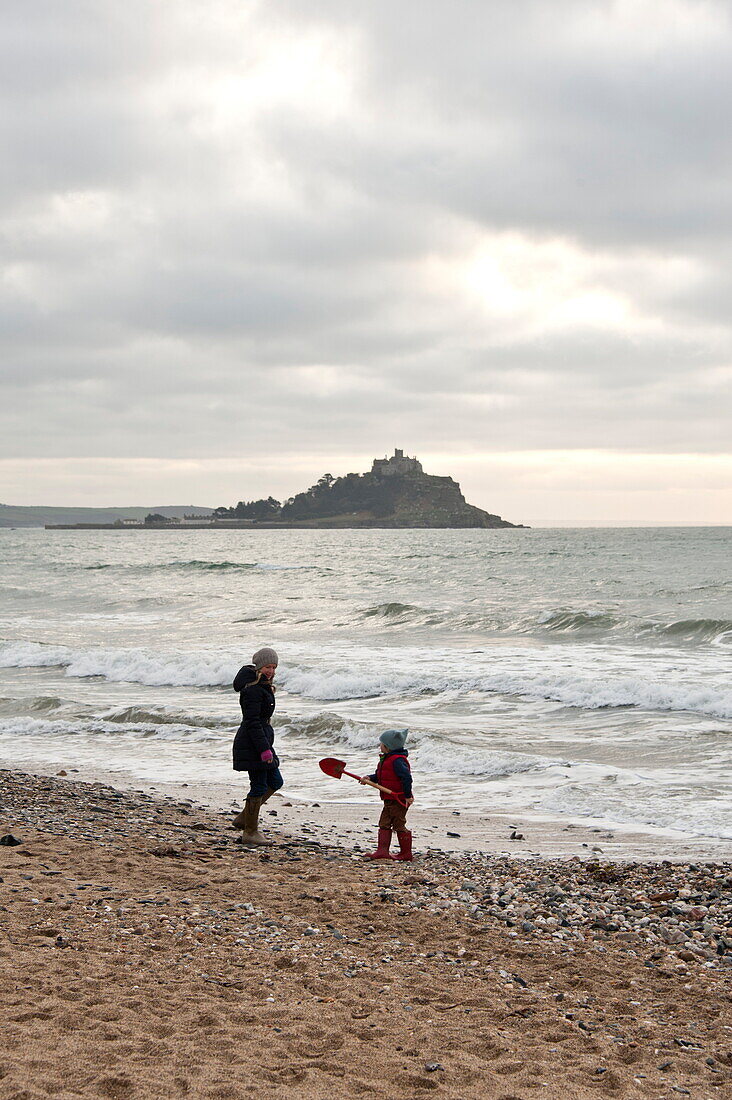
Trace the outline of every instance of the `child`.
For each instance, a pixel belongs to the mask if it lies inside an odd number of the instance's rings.
[[[403,804],[392,795],[381,792],[381,797],[384,803],[379,821],[378,848],[366,858],[373,859],[391,859],[399,861],[412,861],[412,833],[406,829],[406,812],[413,802],[411,769],[408,760],[408,753],[404,748],[408,730],[387,730],[381,735],[379,744],[380,756],[376,771],[373,775],[362,778],[360,782],[364,784],[376,782],[404,798]],[[399,855],[389,856],[392,830],[396,830],[400,848]]]

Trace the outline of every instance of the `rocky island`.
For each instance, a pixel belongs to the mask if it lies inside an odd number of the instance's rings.
[[[392,456],[374,459],[371,470],[362,474],[350,473],[336,479],[329,473],[324,474],[313,486],[282,503],[272,497],[248,502],[240,501],[234,507],[217,507],[211,515],[193,515],[177,518],[155,513],[148,514],[143,521],[118,520],[113,524],[47,525],[56,529],[101,528],[128,530],[140,529],[241,528],[508,528],[523,527],[467,503],[457,482],[450,477],[426,474],[418,458],[406,456],[400,448]]]
[[[363,474],[351,473],[337,478],[325,473],[314,486],[281,504],[272,498],[246,503],[241,501],[235,508],[215,510],[214,517],[227,521],[241,519],[287,526],[342,527],[459,528],[509,528],[517,526],[466,502],[459,485],[451,477],[426,474],[417,458],[407,456],[398,448],[392,456],[374,460],[370,471]]]

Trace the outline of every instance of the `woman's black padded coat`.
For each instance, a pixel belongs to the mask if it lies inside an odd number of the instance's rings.
[[[256,683],[257,673],[253,665],[245,665],[238,672],[233,684],[234,690],[239,692],[243,719],[234,739],[233,750],[233,769],[239,771],[271,766],[276,768],[280,763],[275,753],[272,765],[263,765],[260,755],[270,748],[273,752],[274,732],[270,720],[275,708],[275,696],[271,685],[263,679]]]

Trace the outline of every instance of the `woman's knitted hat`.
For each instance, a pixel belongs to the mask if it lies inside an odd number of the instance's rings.
[[[403,749],[408,735],[408,729],[399,730],[395,729],[391,729],[383,732],[380,736],[380,742],[390,751],[395,751]]]
[[[270,647],[263,647],[253,654],[252,659],[252,663],[256,670],[261,670],[263,667],[271,665],[277,666],[279,662],[278,656],[275,650]]]

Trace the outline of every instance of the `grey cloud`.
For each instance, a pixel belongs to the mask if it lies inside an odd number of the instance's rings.
[[[0,235],[4,280],[0,304],[5,390],[0,419],[3,454],[199,456],[245,453],[248,448],[363,450],[409,436],[420,449],[612,448],[710,451],[729,448],[725,380],[698,386],[699,372],[730,361],[729,190],[729,115],[732,36],[728,31],[667,49],[634,52],[594,35],[580,43],[565,32],[567,21],[613,10],[611,5],[573,0],[417,2],[356,4],[343,0],[305,5],[278,0],[246,8],[240,40],[216,26],[240,6],[224,2],[117,5],[76,1],[66,5],[32,2],[7,15],[0,139],[4,142]],[[609,251],[614,261],[596,279],[662,323],[635,331],[577,326],[539,335],[466,305],[455,291],[427,285],[419,274],[432,258],[455,262],[480,234],[509,229],[540,241],[564,236],[590,257]],[[309,111],[296,95],[258,110],[222,136],[204,106],[207,83],[220,70],[244,71],[257,51],[257,31],[299,33],[330,26],[356,44],[339,59],[353,81],[354,97],[331,115]],[[636,266],[639,249],[661,272],[667,258],[681,256],[701,272],[696,280],[654,280]],[[54,203],[75,193],[99,195],[95,218],[54,213]],[[283,183],[282,192],[255,183],[262,165]],[[698,5],[699,17],[726,13],[726,4]],[[337,372],[337,382],[301,371],[321,367]]]

